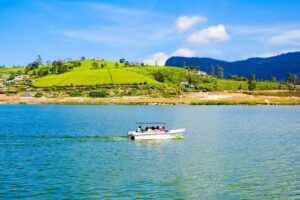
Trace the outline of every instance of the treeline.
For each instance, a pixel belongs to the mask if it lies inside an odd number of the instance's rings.
[[[36,59],[25,67],[25,74],[31,75],[39,77],[45,76],[49,74],[61,74],[70,71],[75,68],[81,66],[82,62],[83,61],[87,59],[84,56],[79,59],[81,60],[61,60],[47,61],[45,64],[39,54]],[[139,67],[148,66],[143,63],[137,63],[127,61],[125,58],[120,58],[119,62],[115,62],[114,66],[117,68],[121,66],[128,67]],[[106,68],[107,64],[103,59],[96,60],[95,58],[91,58],[93,59],[88,59],[92,61],[91,65],[91,69],[101,69]]]
[[[231,80],[242,81],[247,81],[248,83],[248,88],[250,91],[256,89],[256,81],[257,83],[256,74],[254,73],[249,77],[245,77],[236,75],[232,75],[227,78]],[[219,79],[224,79],[224,69],[223,67],[219,65],[216,67],[217,69],[216,71],[215,66],[212,65],[210,68],[210,71],[209,75]],[[287,83],[293,86],[300,83],[300,79],[299,78],[296,74],[290,73],[289,72],[287,78],[286,83]],[[279,82],[275,76],[272,76],[272,82]],[[260,80],[258,81],[262,81],[264,80]]]
[[[81,62],[79,61],[73,61],[55,60],[51,62],[49,60],[45,65],[43,62],[41,56],[38,56],[36,60],[29,64],[25,67],[25,73],[30,75],[39,76],[45,76],[49,74],[61,74],[70,71],[74,68],[81,66]]]

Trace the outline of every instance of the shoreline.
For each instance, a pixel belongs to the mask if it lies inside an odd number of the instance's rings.
[[[228,92],[194,92],[192,93],[187,93],[183,95],[174,97],[161,97],[139,96],[108,97],[102,98],[80,97],[59,97],[55,98],[39,97],[41,98],[33,97],[23,97],[15,95],[13,96],[0,95],[0,105],[3,104],[62,104],[95,105],[300,105],[300,97],[292,96],[271,96]]]

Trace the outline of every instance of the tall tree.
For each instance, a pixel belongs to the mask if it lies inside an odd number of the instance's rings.
[[[211,76],[215,76],[215,67],[212,65],[211,64],[210,70],[210,74]]]
[[[98,63],[94,61],[92,64],[92,68],[94,69],[98,69],[99,68],[99,64]]]
[[[224,77],[224,71],[223,67],[219,66],[218,67],[217,72],[217,76],[219,79],[223,79]]]
[[[287,82],[291,84],[296,84],[297,78],[298,78],[296,74],[290,73],[288,73],[288,77]]]
[[[42,65],[43,63],[41,55],[38,55],[35,61],[38,65]]]
[[[256,76],[257,75],[253,74],[252,75],[248,80],[248,90],[251,91],[255,90],[256,88]]]

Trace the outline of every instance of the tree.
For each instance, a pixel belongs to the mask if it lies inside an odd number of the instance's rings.
[[[49,68],[47,67],[42,67],[37,70],[37,75],[40,76],[44,76],[48,75],[49,71]]]
[[[125,63],[126,61],[126,59],[124,58],[122,58],[118,61],[121,63]]]
[[[187,78],[188,84],[192,84],[193,80],[192,75],[192,73],[190,69],[187,69]]]
[[[101,63],[101,68],[103,69],[106,65],[103,63]]]
[[[37,69],[41,64],[42,66],[42,59],[40,55],[38,55],[36,59],[31,63],[28,64],[25,68],[25,73],[26,73],[32,70]]]
[[[298,77],[297,76],[297,75],[292,73],[288,73],[288,77],[287,82],[291,84],[294,84],[295,86]]]
[[[93,62],[92,64],[92,68],[95,69],[99,68],[99,64],[97,62]]]
[[[26,66],[25,70],[26,74],[27,72],[38,68],[39,67],[39,63],[35,61],[31,63]]]
[[[224,71],[223,67],[219,66],[218,67],[217,72],[217,76],[219,79],[223,79],[224,77]]]
[[[239,84],[238,89],[238,90],[242,90],[243,89],[242,84]]]
[[[36,60],[34,61],[38,63],[38,65],[42,65],[43,64],[42,57],[39,55],[38,55]]]
[[[211,76],[215,76],[215,67],[212,65],[211,64],[210,70],[210,74]]]
[[[272,80],[273,82],[277,82],[277,77],[276,76],[272,76]]]
[[[52,73],[56,74],[60,74],[68,71],[69,70],[68,66],[67,66],[61,61],[53,61],[52,66],[50,70]]]
[[[248,90],[251,91],[255,90],[256,88],[256,76],[254,73],[248,80]]]

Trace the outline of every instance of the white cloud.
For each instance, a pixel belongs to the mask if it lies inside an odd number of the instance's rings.
[[[179,56],[188,57],[192,57],[196,56],[196,52],[190,49],[186,48],[182,48],[180,49],[179,49],[172,53],[171,56]]]
[[[230,37],[225,28],[224,25],[219,25],[215,26],[212,26],[206,29],[200,30],[193,33],[188,37],[188,41],[192,43],[207,44],[213,42],[225,42],[229,40],[230,38]]]
[[[154,65],[163,66],[167,60],[169,58],[173,56],[177,56],[190,57],[196,56],[197,52],[194,51],[190,49],[186,48],[181,48],[179,49],[178,49],[172,53],[171,54],[167,54],[163,52],[159,52],[152,55],[143,60],[144,63],[150,65]]]
[[[268,41],[272,44],[277,45],[300,45],[300,29],[297,29],[293,30],[287,31],[275,36],[271,37],[272,38]]]
[[[143,60],[144,63],[150,65],[157,65],[161,66],[165,65],[165,63],[169,57],[166,53],[162,52],[157,52],[159,53],[156,53],[149,57]]]
[[[187,30],[191,28],[197,24],[203,23],[207,21],[208,20],[204,17],[200,16],[181,16],[177,18],[176,23],[176,27],[178,31],[182,32]]]

